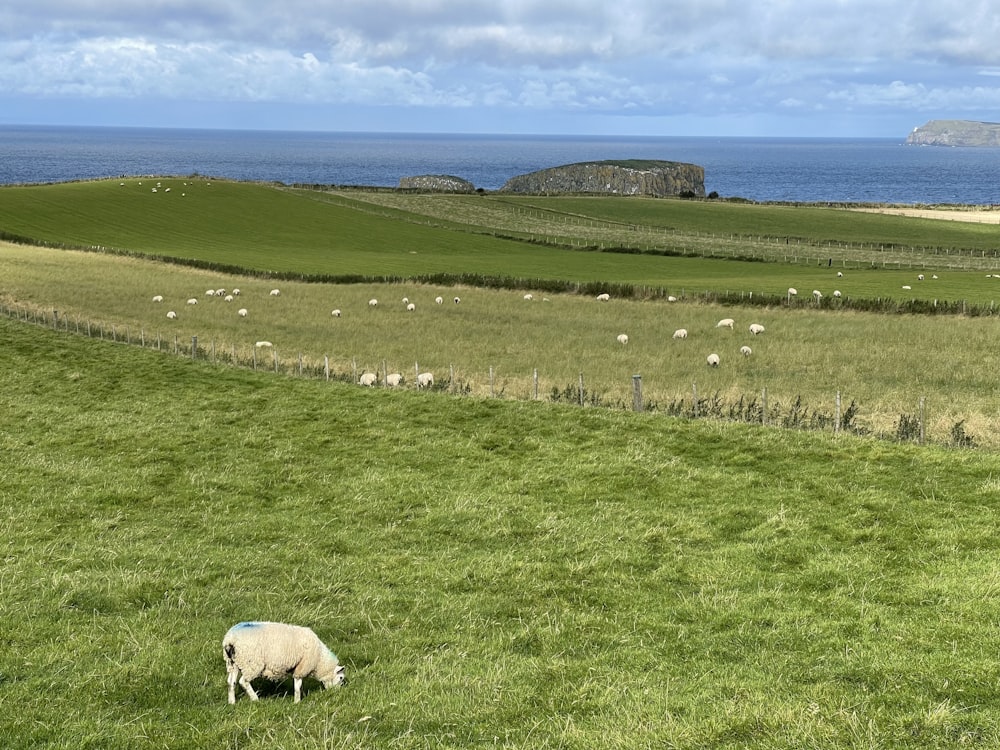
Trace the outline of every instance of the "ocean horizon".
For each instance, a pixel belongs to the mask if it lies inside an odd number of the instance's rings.
[[[705,168],[705,190],[726,197],[757,201],[1000,205],[1000,149],[909,146],[903,138],[795,138],[773,137],[520,135],[331,132],[0,125],[0,185],[38,184],[126,176],[199,176],[290,184],[397,187],[401,178],[428,174],[457,176],[484,190],[497,190],[513,176],[566,164],[607,159],[655,159],[693,163]]]

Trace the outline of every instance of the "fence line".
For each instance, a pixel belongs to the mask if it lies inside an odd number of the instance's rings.
[[[72,324],[69,317],[52,310],[51,321],[46,313],[37,309],[0,303],[0,314],[15,321],[44,326],[78,335],[141,347],[216,364],[257,370],[262,363],[258,358],[258,349],[269,349],[271,353],[270,369],[276,373],[359,384],[357,358],[351,358],[350,372],[336,373],[331,367],[329,355],[324,355],[321,364],[310,365],[301,351],[294,360],[282,361],[276,348],[264,342],[251,346],[249,355],[241,358],[234,343],[228,352],[218,349],[213,338],[207,347],[200,344],[198,335],[192,335],[189,345],[174,334],[172,349],[165,349],[160,332],[156,332],[155,345],[147,346],[146,330],[140,328],[138,340],[134,339],[128,326],[121,330],[112,324],[107,330],[103,322],[98,322],[97,327],[88,319],[84,328],[78,317]],[[785,407],[770,404],[767,387],[762,388],[759,398],[742,396],[735,402],[725,402],[717,395],[710,397],[699,395],[697,383],[692,383],[690,402],[681,397],[664,404],[645,401],[640,373],[631,376],[631,410],[638,413],[647,411],[691,419],[710,419],[813,430],[830,430],[834,433],[875,434],[853,422],[859,408],[854,401],[845,411],[840,390],[835,392],[833,413],[829,414],[803,406],[800,399]],[[554,387],[549,401],[626,410],[630,408],[626,401],[609,402],[585,390],[584,372],[580,372],[577,382],[560,392]],[[926,443],[926,396],[919,396],[916,415],[901,414],[894,437],[903,442]],[[430,389],[452,394],[469,395],[473,387],[455,376],[455,365],[450,364],[447,382],[433,384]],[[952,427],[951,444],[961,447],[975,447],[974,439],[963,431],[964,419]],[[535,367],[531,374],[530,400],[540,399],[540,375]],[[488,373],[489,398],[497,398],[495,367],[490,366]],[[382,385],[386,387],[387,361],[383,359],[375,374],[381,369]],[[418,362],[414,362],[414,386],[421,388],[418,380],[421,370]],[[875,437],[893,437],[881,433]]]

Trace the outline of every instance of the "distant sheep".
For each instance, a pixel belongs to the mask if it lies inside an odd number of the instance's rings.
[[[842,293],[840,290],[835,290],[833,293],[834,298],[838,298],[842,297]]]
[[[913,288],[909,285],[903,285],[902,288],[904,290],[910,290]]]
[[[331,315],[334,317],[341,317],[341,313],[342,314],[340,309],[336,309],[332,310]]]
[[[790,296],[795,296],[798,294],[797,289],[793,287],[789,287],[786,293]]]
[[[444,300],[442,296],[437,296],[434,300],[436,304],[443,304]]]
[[[415,310],[415,305],[414,303],[410,303],[406,305],[406,310],[410,312],[416,311]]]
[[[924,274],[920,274],[916,277],[919,281],[923,281],[925,278]]]
[[[173,320],[177,318],[177,315],[175,311],[167,311],[169,312],[165,315],[168,319]]]
[[[434,382],[434,375],[430,372],[422,372],[417,375],[417,384],[418,388],[429,388],[433,386]]]
[[[523,296],[523,299],[529,301],[533,299],[533,295],[529,293]]]
[[[752,353],[751,347],[745,345],[740,348],[741,354],[745,357],[749,357]]]
[[[717,328],[723,327],[727,327],[733,330],[735,322],[733,318],[726,318],[719,321],[716,325]]]
[[[235,296],[239,296],[240,294],[241,293],[239,288],[235,288],[232,290],[232,294]]]
[[[155,303],[159,303],[163,302],[163,298],[164,299],[162,295],[155,295],[151,300]]]
[[[616,339],[620,344],[624,345],[628,343],[629,339],[627,334],[622,333],[617,336]]]
[[[209,289],[205,291],[205,296],[210,297],[214,297],[216,293],[214,289]]]
[[[403,381],[403,376],[399,373],[391,373],[386,375],[385,382],[387,386],[392,387],[397,387],[401,385]]]
[[[818,290],[813,290],[812,294],[816,301],[819,301],[823,296],[822,292]]]
[[[404,296],[402,299],[402,303],[404,306],[409,304],[410,301],[408,297]]]
[[[375,308],[378,304],[378,300],[374,298],[373,298],[368,301],[369,308]]]
[[[358,380],[360,385],[369,387],[374,386],[377,382],[377,373],[363,373]]]
[[[234,300],[234,296],[230,294],[225,296],[224,299],[225,302],[231,302]]]
[[[761,334],[765,332],[765,328],[762,324],[754,323],[749,326],[749,332],[753,335],[757,335]]]
[[[276,288],[277,289],[273,289],[269,292],[270,296],[274,296],[276,297],[281,295],[280,290]]]
[[[309,628],[281,623],[267,622],[244,622],[231,627],[222,640],[224,662],[227,668],[228,702],[234,705],[236,701],[235,687],[238,682],[251,700],[258,700],[257,695],[251,684],[253,680],[261,677],[277,682],[291,675],[293,679],[295,703],[300,702],[303,678],[316,678],[326,689],[345,684],[344,670],[335,654]]]
[[[186,303],[186,304],[191,305],[196,305],[199,303],[198,302],[197,298],[189,298]]]
[[[676,330],[673,334],[672,338],[677,339],[685,339],[688,337],[688,333],[687,329],[681,328]]]
[[[678,297],[671,295],[667,297],[667,301],[670,302],[676,302]]]
[[[840,278],[842,278],[844,274],[843,273],[843,272],[838,271],[837,273],[837,277]]]
[[[222,297],[226,295],[226,291],[224,288],[220,288],[215,291],[215,296],[219,296]]]
[[[265,340],[260,340],[255,343],[255,346],[260,348],[269,347],[273,346],[272,342]]]
[[[719,354],[713,353],[707,356],[707,362],[708,366],[714,367],[718,367],[720,363],[720,359]]]
[[[245,308],[240,308],[237,312],[238,316],[243,317],[247,317],[249,311]]]
[[[609,301],[611,296],[607,293],[603,293],[598,295],[597,295],[596,299],[599,301]]]
[[[453,299],[454,304],[459,304],[461,301],[460,297],[456,296]]]

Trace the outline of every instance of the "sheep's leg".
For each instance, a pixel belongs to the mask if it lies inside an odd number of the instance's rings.
[[[238,669],[232,667],[227,670],[228,694],[228,702],[231,704],[235,704],[236,700],[235,693],[235,686],[238,676]]]
[[[300,702],[301,696],[301,688],[303,680],[301,677],[293,676],[294,692],[294,702],[296,703]]]
[[[254,701],[258,700],[258,697],[252,686],[250,681],[245,676],[241,676],[239,680],[239,684],[243,687],[250,699]]]

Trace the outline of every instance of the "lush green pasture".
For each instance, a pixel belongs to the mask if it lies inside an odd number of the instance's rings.
[[[852,437],[674,420],[657,415],[377,390],[227,369],[0,319],[0,519],[5,539],[0,659],[4,746],[43,748],[525,748],[900,748],[991,747],[1000,742],[996,637],[1000,612],[997,516],[998,466],[995,454],[900,445]],[[312,625],[347,664],[349,685],[326,693],[313,684],[297,706],[285,686],[229,707],[219,640],[230,624],[250,617],[287,620]]]
[[[995,318],[889,315],[816,309],[807,303],[772,307],[722,307],[690,294],[675,303],[613,299],[603,304],[592,297],[535,293],[532,301],[523,300],[523,290],[493,290],[413,284],[311,284],[234,276],[130,258],[9,245],[0,247],[0,303],[57,316],[73,330],[104,325],[110,335],[172,350],[175,338],[183,351],[197,335],[203,357],[231,357],[251,362],[254,341],[269,340],[288,368],[302,355],[306,367],[318,368],[326,356],[335,374],[352,376],[363,371],[400,371],[412,387],[415,366],[434,373],[440,385],[454,372],[457,388],[481,396],[489,395],[492,367],[494,396],[524,400],[535,396],[534,371],[538,372],[540,398],[577,389],[581,373],[588,399],[629,408],[632,403],[632,375],[641,374],[646,402],[660,411],[681,402],[690,410],[693,396],[761,402],[766,388],[770,407],[785,411],[800,397],[806,409],[833,417],[839,390],[845,410],[852,400],[859,406],[856,426],[893,436],[901,415],[915,416],[924,397],[929,439],[948,443],[958,422],[980,446],[1000,445],[1000,390],[996,376],[1000,335]],[[207,289],[238,287],[243,293],[231,303],[204,294]],[[708,368],[705,357],[714,351],[722,357],[722,367]],[[764,324],[766,333],[755,338],[747,331],[751,322]],[[725,316],[736,319],[734,330],[715,327]],[[257,352],[262,366],[271,362],[272,350]],[[678,327],[690,331],[686,341],[671,338]],[[619,332],[631,337],[626,347],[616,343]],[[417,305],[414,312],[405,311],[403,296]],[[850,290],[854,275],[836,280]],[[739,354],[743,344],[754,350],[748,359]],[[949,284],[948,275],[925,284]],[[246,319],[235,314],[240,306],[249,310]],[[178,313],[177,321],[167,321],[167,310]],[[377,309],[368,308],[371,297],[381,301]],[[280,287],[281,297],[270,297],[272,287]],[[150,301],[157,293],[165,297],[163,304]]]

